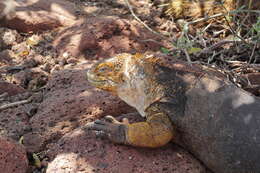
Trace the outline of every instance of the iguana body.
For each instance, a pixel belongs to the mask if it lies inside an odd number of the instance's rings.
[[[136,108],[141,115],[147,118],[147,122],[142,122],[130,124],[125,120],[122,124],[110,116],[106,118],[112,122],[106,122],[98,120],[87,126],[91,129],[101,131],[108,135],[108,138],[114,142],[143,147],[160,147],[172,140],[177,142],[177,136],[180,136],[180,142],[209,168],[216,173],[255,173],[260,172],[260,99],[238,88],[226,79],[224,75],[215,70],[197,65],[189,65],[182,62],[175,61],[171,58],[160,55],[139,55],[121,54],[111,58],[100,62],[94,65],[88,72],[88,79],[94,86],[111,92],[117,95],[128,104]]]

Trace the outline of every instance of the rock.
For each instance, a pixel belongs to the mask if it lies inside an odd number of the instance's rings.
[[[26,147],[26,151],[30,153],[36,153],[43,149],[42,147],[43,145],[44,137],[43,137],[37,133],[31,132],[30,132],[24,135],[24,144],[22,144]]]
[[[52,160],[49,164],[46,173],[65,172],[86,172],[91,173],[98,172],[102,173],[109,172],[119,173],[122,172],[126,173],[139,172],[156,172],[160,173],[164,172],[185,173],[205,173],[205,168],[195,158],[182,149],[175,145],[171,144],[161,148],[156,149],[138,148],[120,145],[116,145],[106,140],[97,139],[93,133],[94,132],[84,131],[79,128],[65,135],[48,151],[48,155]]]
[[[59,69],[60,71],[62,67],[58,64],[56,64],[50,71],[51,75],[52,74],[59,71]]]
[[[59,32],[54,41],[53,45],[61,56],[63,53],[68,54],[78,58],[79,55],[83,55],[87,58],[95,59],[98,57],[106,57],[111,56],[117,53],[128,52],[137,52],[154,51],[159,50],[164,44],[157,36],[146,30],[141,27],[140,25],[131,23],[125,19],[121,19],[117,17],[109,17],[90,17],[85,20],[81,20],[73,25]]]
[[[12,56],[13,52],[7,49],[0,52],[0,66],[3,65],[12,65],[13,63],[13,61]],[[1,42],[0,44],[1,46]]]
[[[23,105],[21,105],[19,106],[4,110],[0,112],[0,136],[7,136],[13,139],[17,140],[25,133],[29,131],[30,131],[30,124],[28,123],[29,119],[29,118],[25,111],[24,110]]]
[[[18,144],[10,139],[0,137],[0,168],[1,172],[6,173],[26,173],[28,166],[28,162],[25,149],[22,145]]]
[[[12,50],[15,54],[19,56],[24,57],[28,55],[29,55],[30,51],[30,50],[27,44],[25,43],[27,42],[22,42],[18,44],[14,44],[16,45],[12,46]]]
[[[25,89],[17,85],[3,81],[0,81],[0,95],[6,92],[7,92],[9,96],[18,95],[16,94],[24,93],[25,91]]]
[[[67,61],[68,64],[75,64],[79,61],[75,58],[71,57],[72,58],[68,58]]]
[[[75,128],[83,126],[88,122],[106,115],[121,115],[121,114],[134,111],[131,107],[127,106],[125,103],[115,96],[111,95],[107,92],[102,91],[92,87],[86,79],[86,71],[91,65],[91,63],[87,61],[78,65],[72,66],[68,69],[61,70],[53,73],[46,86],[42,103],[39,106],[37,112],[30,120],[32,131],[37,134],[44,137],[42,144],[43,143],[47,144],[45,148],[49,148],[52,145],[65,134],[70,132]],[[38,149],[39,151],[42,146],[39,146]],[[34,148],[33,151],[38,150]]]
[[[24,88],[27,88],[29,81],[32,80],[32,72],[30,70],[26,69],[25,70],[21,70],[20,72],[14,74],[12,78],[12,81],[11,82]]]
[[[14,29],[15,29],[21,32],[29,32],[31,31],[36,32],[46,30],[50,30],[60,26],[65,26],[73,24],[77,18],[77,10],[75,6],[72,2],[61,0],[28,0],[24,1],[18,0],[14,1],[16,7],[14,12],[13,12],[12,16],[6,18],[0,25]]]
[[[0,3],[0,19],[7,16],[13,11],[14,11],[15,7],[15,4],[13,0],[1,0]]]
[[[21,41],[21,37],[17,31],[6,28],[0,28],[0,49],[4,49],[8,47],[6,46],[11,46],[17,44],[17,41]]]
[[[28,89],[33,90],[40,88],[47,84],[48,79],[49,75],[48,73],[47,73],[39,67],[35,67],[35,68],[30,69],[32,73],[31,79],[28,84],[27,87]]]
[[[47,83],[48,79],[48,73],[43,70],[39,67],[34,67],[36,68],[26,69],[25,69],[19,72],[14,74],[12,77],[12,83],[14,83],[18,85],[23,87],[24,88],[32,90],[35,89],[39,88],[43,86]],[[29,63],[26,65],[34,65],[30,63]]]

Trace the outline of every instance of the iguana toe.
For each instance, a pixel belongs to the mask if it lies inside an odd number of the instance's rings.
[[[106,117],[105,115],[105,120],[106,120],[112,123],[116,123],[120,124],[122,122],[120,122],[113,117],[114,116],[108,115]]]
[[[126,138],[125,136],[126,132],[126,128],[128,128],[124,124],[118,121],[113,117],[111,116],[106,117],[106,119],[113,122],[108,122],[100,120],[97,120],[93,122],[89,123],[86,125],[86,129],[90,130],[94,130],[99,132],[101,133],[103,134],[101,135],[106,137],[113,142],[118,143],[124,143],[126,142]]]

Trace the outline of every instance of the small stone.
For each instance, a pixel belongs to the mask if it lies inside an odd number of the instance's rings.
[[[44,167],[47,167],[49,162],[48,163],[48,159],[46,158],[45,158],[41,161],[41,165]]]
[[[34,104],[32,104],[25,106],[26,108],[26,113],[28,116],[28,117],[32,118],[31,117],[37,113],[38,107],[38,106]]]
[[[165,167],[161,170],[163,171],[167,171],[169,169]]]
[[[48,63],[46,63],[43,65],[39,67],[44,71],[49,73],[51,70],[51,65]]]
[[[62,55],[62,57],[67,59],[69,57],[69,53],[68,52],[64,52]]]
[[[60,64],[59,66],[58,64],[56,65],[51,69],[50,73],[54,73],[60,70],[61,70]]]
[[[23,145],[25,146],[27,151],[31,153],[35,153],[39,152],[42,148],[43,144],[44,145],[43,141],[44,137],[41,135],[35,132],[29,132],[23,135],[24,139],[23,141],[24,141]]]
[[[1,62],[2,63],[10,65],[12,64],[12,56],[13,52],[11,50],[5,49],[7,50],[2,50],[4,51],[0,52],[0,56]],[[0,44],[1,45],[1,41]],[[1,50],[1,46],[0,47]]]
[[[11,96],[23,93],[25,92],[25,89],[17,85],[10,83],[2,81],[1,83],[0,81],[0,94],[7,93],[8,93],[8,96]]]
[[[67,62],[65,58],[62,58],[59,62],[58,64],[61,66],[63,66],[67,64]]]
[[[68,1],[60,0],[45,0],[43,1],[21,1],[23,2],[17,1],[15,4],[15,9],[22,9],[20,10],[14,10],[12,15],[5,18],[0,24],[5,27],[12,28],[21,32],[35,32],[54,29],[60,26],[65,26],[73,24],[77,18],[77,14],[76,13],[77,9],[74,3]],[[8,0],[9,4],[14,1]],[[0,19],[2,12],[0,10]],[[1,6],[1,0],[0,3]]]
[[[102,169],[104,169],[108,167],[109,165],[109,164],[104,162],[100,162],[97,164],[97,168],[98,167]]]
[[[32,68],[37,66],[38,64],[38,63],[35,59],[31,58],[27,59],[26,59],[23,64],[24,67],[28,68]]]
[[[29,37],[29,39],[28,37],[26,41],[27,45],[32,46],[33,46],[37,45],[40,41],[41,37],[38,35],[33,35]]]
[[[28,84],[28,83],[32,78],[32,72],[28,70],[23,70],[19,72],[14,74],[12,78],[12,83],[16,84],[24,88],[26,88]]]
[[[17,40],[21,37],[16,30],[13,30],[5,28],[0,28],[0,39],[2,43],[0,45],[2,46],[10,46],[15,44]],[[3,48],[5,47],[1,47]]]
[[[79,61],[75,58],[69,58],[68,60],[67,58],[67,63],[71,64],[75,64]]]

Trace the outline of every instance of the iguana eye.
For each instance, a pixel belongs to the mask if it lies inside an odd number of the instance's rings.
[[[101,73],[107,72],[111,71],[111,68],[107,66],[103,66],[101,67],[97,70]]]

